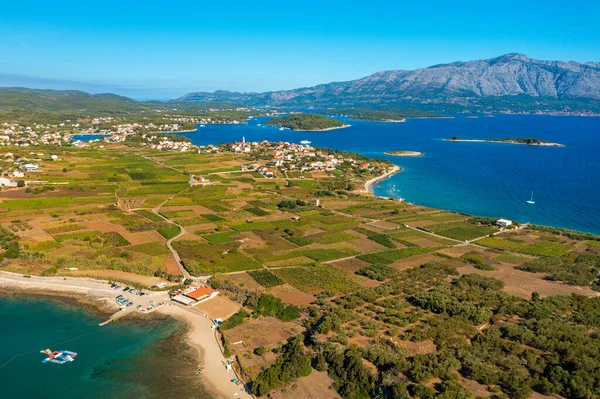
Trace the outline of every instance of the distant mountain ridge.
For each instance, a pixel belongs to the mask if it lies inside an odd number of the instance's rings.
[[[138,112],[149,109],[145,104],[123,96],[108,93],[104,94],[89,94],[83,91],[71,90],[59,91],[61,90],[42,90],[22,88],[0,88],[0,110],[22,110],[35,112],[39,111],[62,112],[80,112],[85,111],[93,113],[98,112],[118,113],[121,112]]]
[[[221,109],[236,108],[235,104],[219,103],[177,103],[158,101],[139,101],[123,96],[109,93],[99,94],[91,94],[76,90],[65,90],[33,89],[14,87],[0,87],[0,112],[44,112],[67,113],[95,115],[116,115],[134,113],[141,113],[159,110],[164,111],[172,111],[176,109],[180,112],[200,112],[209,109]]]
[[[324,84],[311,87],[262,93],[242,93],[225,91],[190,93],[175,100],[185,102],[226,101],[257,106],[298,106],[331,107],[364,105],[377,106],[391,106],[399,104],[433,104],[440,103],[469,105],[486,103],[496,98],[514,97],[522,100],[526,97],[547,101],[554,104],[566,101],[580,100],[600,101],[600,63],[596,62],[552,61],[534,60],[522,54],[512,53],[491,59],[443,64],[410,71],[402,70],[383,71],[357,80]]]

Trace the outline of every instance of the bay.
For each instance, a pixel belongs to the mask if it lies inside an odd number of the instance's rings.
[[[403,123],[386,123],[341,119],[352,125],[348,128],[319,132],[294,132],[264,125],[268,117],[253,118],[246,124],[231,125],[213,124],[200,127],[194,132],[176,133],[190,138],[195,145],[216,144],[241,141],[243,137],[248,141],[285,141],[297,143],[303,140],[310,140],[313,146],[356,152],[372,157],[386,159],[403,168],[402,172],[376,184],[373,189],[376,195],[399,198],[421,205],[481,216],[498,217],[544,225],[600,234],[600,118],[539,115],[501,115],[470,117],[466,115],[456,115],[452,118],[409,119]],[[486,139],[512,137],[519,138],[535,137],[545,141],[562,143],[564,147],[530,146],[498,143],[449,142],[442,139],[454,136],[473,139]],[[384,152],[406,150],[424,152],[422,157],[394,157]],[[532,205],[526,203],[533,191],[536,204]],[[85,141],[87,136],[77,137]]]
[[[202,387],[194,362],[181,350],[183,337],[179,332],[183,325],[174,319],[144,320],[112,323],[102,327],[97,326],[106,317],[73,303],[46,297],[32,297],[23,295],[7,296],[0,295],[0,397],[4,399],[21,398],[45,398],[50,399],[91,398],[170,397],[174,395],[180,398],[210,398]],[[46,348],[53,350],[69,350],[79,353],[74,361],[66,364],[40,363],[46,356],[38,352]]]
[[[383,123],[363,121],[348,121],[352,127],[322,132],[297,132],[265,126],[266,117],[253,118],[245,125],[207,125],[194,132],[181,133],[197,145],[216,144],[242,140],[257,141],[261,140],[299,142],[307,139],[315,146],[357,152],[371,157],[384,158],[403,168],[402,172],[375,185],[374,191],[377,195],[397,197],[421,205],[482,216],[498,217],[600,234],[600,118],[538,115],[500,115],[471,118],[464,115],[457,115],[453,118],[409,119],[404,123]],[[520,138],[534,137],[547,141],[562,143],[566,147],[549,147],[491,143],[448,142],[442,139],[453,136],[476,139],[512,137]],[[383,153],[397,150],[409,150],[423,152],[425,156],[412,158],[388,156]],[[526,204],[533,190],[536,204]]]

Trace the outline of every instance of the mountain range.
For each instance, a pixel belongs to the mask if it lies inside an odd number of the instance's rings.
[[[74,90],[38,90],[19,88],[0,88],[0,111],[10,110],[109,113],[144,112],[151,109],[194,111],[210,108],[230,107],[234,104],[259,107],[269,107],[305,109],[345,109],[358,107],[412,109],[442,113],[470,111],[477,112],[501,112],[593,114],[600,114],[600,62],[544,61],[532,59],[522,54],[512,53],[490,59],[437,65],[412,71],[400,70],[384,71],[356,80],[323,84],[312,87],[259,93],[245,93],[225,91],[190,93],[170,101],[138,101],[113,94],[91,94]]]
[[[404,70],[383,71],[357,80],[324,84],[311,87],[261,93],[244,93],[224,91],[190,93],[178,98],[176,102],[192,102],[225,101],[254,106],[311,107],[315,108],[359,106],[415,106],[419,108],[461,107],[492,108],[502,105],[509,109],[513,107],[534,110],[541,107],[578,109],[597,108],[600,103],[600,62],[546,61],[532,59],[522,54],[512,53],[491,59],[435,65],[431,67],[408,71]]]

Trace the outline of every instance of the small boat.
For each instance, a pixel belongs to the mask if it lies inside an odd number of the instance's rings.
[[[299,143],[305,145],[311,144],[311,141],[305,140],[303,140]]]
[[[531,194],[531,199],[526,201],[528,204],[535,204],[535,201],[533,199],[533,190]]]
[[[48,356],[48,357],[43,360],[42,363],[47,363],[49,362],[57,364],[63,364],[74,361],[78,353],[70,351],[62,350],[52,352],[50,349],[46,349],[39,352]]]
[[[202,127],[202,128],[206,126],[203,124],[201,124],[200,127]]]
[[[279,130],[282,131],[286,129],[284,127],[280,127]]]

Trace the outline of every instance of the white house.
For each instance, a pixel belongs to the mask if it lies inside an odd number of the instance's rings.
[[[24,171],[28,172],[37,171],[39,168],[39,166],[35,164],[26,164],[21,167],[21,169]]]
[[[512,225],[513,224],[512,221],[505,219],[500,219],[496,221],[496,225],[499,227],[504,228],[506,228]]]
[[[17,185],[17,183],[7,178],[1,177],[0,180],[0,187],[16,187]]]

